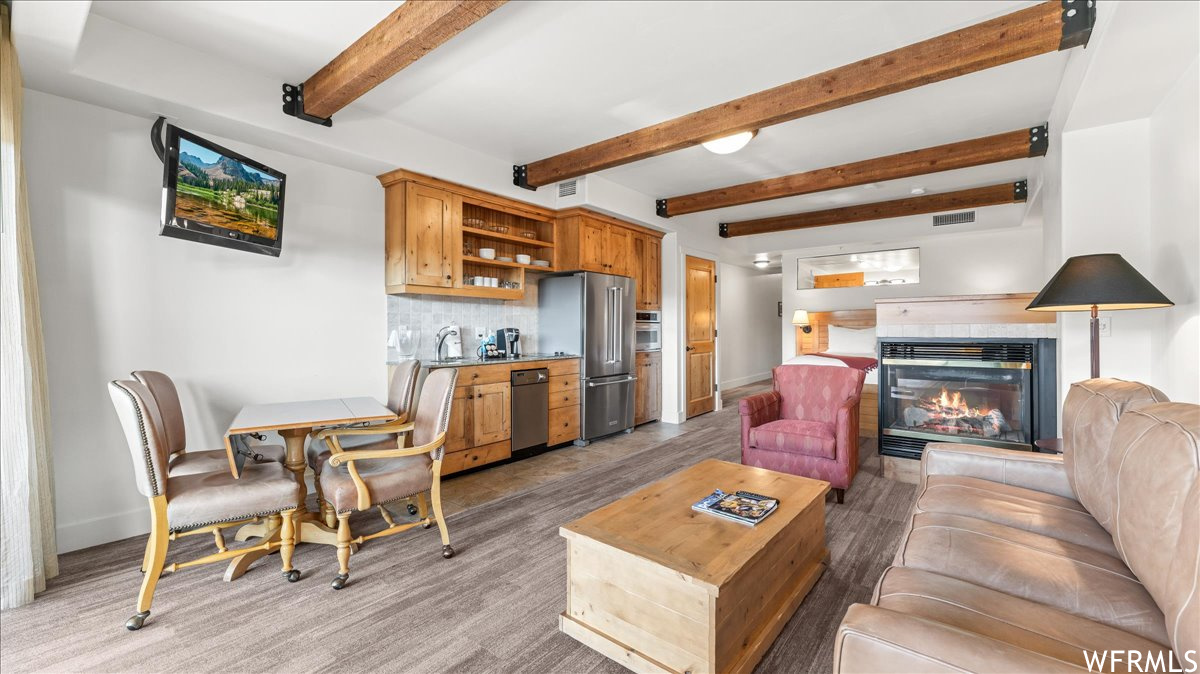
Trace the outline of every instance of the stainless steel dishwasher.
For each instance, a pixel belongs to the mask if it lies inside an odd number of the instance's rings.
[[[536,449],[544,448],[548,439],[548,412],[549,374],[546,368],[511,371],[511,450],[514,458],[529,454],[536,453]]]

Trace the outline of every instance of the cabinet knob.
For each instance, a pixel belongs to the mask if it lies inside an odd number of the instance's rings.
[[[448,274],[446,276],[446,280],[452,280],[452,275]]]

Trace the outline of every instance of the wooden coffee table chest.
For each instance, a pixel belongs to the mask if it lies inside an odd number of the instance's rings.
[[[559,532],[568,542],[568,606],[560,617],[560,630],[634,671],[701,672],[749,672],[756,665],[828,564],[824,524],[824,498],[830,487],[826,482],[715,460],[707,460],[654,483],[562,527]],[[746,490],[780,499],[775,513],[753,527],[690,510],[691,505],[718,488],[727,492]]]

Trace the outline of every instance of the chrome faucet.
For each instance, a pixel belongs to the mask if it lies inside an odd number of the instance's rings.
[[[435,360],[441,360],[442,348],[446,339],[450,336],[458,334],[457,330],[450,326],[446,326],[439,330],[435,338],[436,342],[435,351]]]

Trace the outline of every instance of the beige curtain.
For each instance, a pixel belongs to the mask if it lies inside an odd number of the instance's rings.
[[[58,572],[51,468],[48,452],[48,403],[42,333],[24,173],[21,158],[21,124],[22,82],[10,31],[10,7],[0,3],[0,325],[0,497],[2,504],[0,535],[2,574],[0,581],[0,608],[6,609],[29,603]]]

